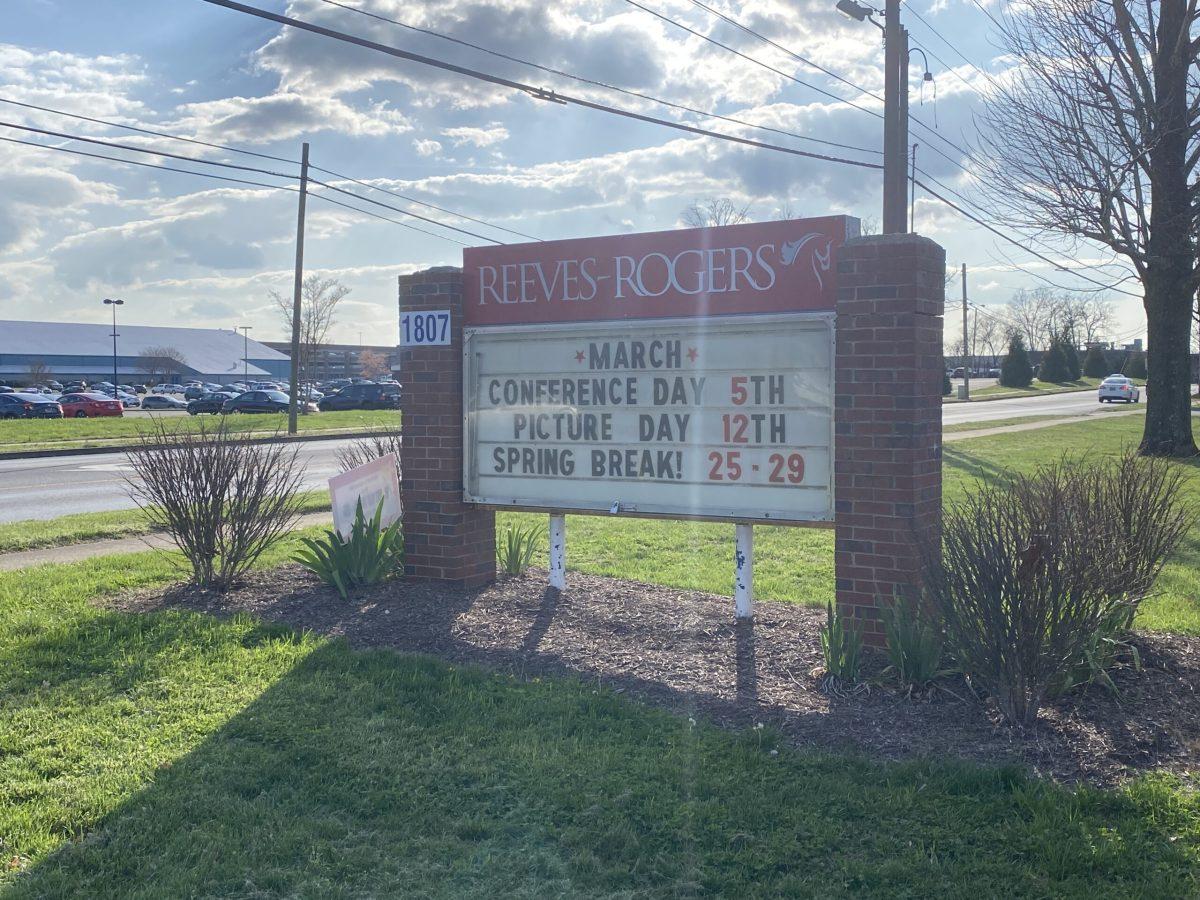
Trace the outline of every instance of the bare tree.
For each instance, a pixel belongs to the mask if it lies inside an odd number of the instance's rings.
[[[1069,295],[1064,300],[1064,315],[1066,319],[1066,326],[1077,342],[1087,345],[1101,341],[1104,335],[1110,332],[1113,326],[1114,318],[1111,300],[1091,295]]]
[[[302,282],[300,331],[299,379],[302,383],[311,380],[316,368],[316,360],[320,348],[328,342],[328,334],[335,321],[336,309],[343,299],[351,292],[351,288],[344,286],[337,279],[323,278],[317,274],[310,274]],[[273,289],[268,292],[277,308],[289,341],[292,333],[293,299]]]
[[[1001,39],[1015,64],[1008,79],[996,81],[982,120],[989,134],[979,158],[987,169],[983,180],[997,209],[1008,222],[1048,234],[1096,241],[1126,260],[1142,283],[1150,346],[1147,413],[1140,451],[1147,454],[1186,456],[1196,455],[1190,416],[1188,347],[1193,299],[1199,284],[1195,238],[1200,192],[1195,176],[1200,156],[1200,38],[1193,37],[1200,14],[1200,0],[1169,0],[1132,4],[1125,0],[1058,0],[1004,16]]]
[[[974,322],[974,339],[977,349],[985,349],[988,356],[990,365],[995,365],[1007,344],[1008,336],[1000,321],[990,315],[980,315],[977,311]]]
[[[28,367],[28,379],[30,385],[36,385],[44,382],[51,377],[51,371],[48,365],[41,359],[31,361]]]
[[[1045,349],[1058,332],[1058,322],[1061,317],[1060,298],[1049,287],[1040,287],[1032,289],[1020,289],[1014,295],[1008,306],[1007,313],[1010,320],[1022,333],[1030,350]]]
[[[383,353],[369,350],[364,350],[359,353],[359,366],[362,377],[372,379],[388,374],[390,370],[387,357]]]
[[[143,349],[138,355],[137,370],[146,374],[149,380],[156,381],[178,373],[187,365],[187,359],[180,350],[172,346],[154,346]]]
[[[741,207],[729,198],[709,198],[695,201],[681,213],[681,222],[688,227],[707,227],[739,224],[748,221],[751,205],[747,203]]]

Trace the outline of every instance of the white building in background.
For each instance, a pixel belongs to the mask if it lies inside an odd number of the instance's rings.
[[[120,383],[144,383],[149,380],[181,382],[193,379],[223,383],[241,379],[274,380],[289,377],[289,357],[233,330],[128,325],[117,323],[116,368]],[[0,320],[0,383],[19,385],[29,383],[35,369],[44,373],[39,378],[60,380],[112,381],[114,358],[111,324],[41,322]],[[172,351],[168,356],[158,355],[164,348]]]

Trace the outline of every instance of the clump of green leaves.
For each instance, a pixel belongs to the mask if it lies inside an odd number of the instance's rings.
[[[943,657],[943,639],[936,628],[921,611],[917,604],[906,602],[898,596],[884,615],[883,620],[887,641],[887,650],[890,661],[889,671],[897,677],[902,684],[910,688],[922,688],[948,671],[941,667]]]
[[[384,581],[402,568],[404,559],[403,536],[400,519],[386,527],[382,527],[382,498],[372,518],[367,521],[360,500],[349,538],[343,539],[335,530],[327,530],[325,539],[302,538],[305,548],[296,553],[293,559],[326,583],[336,588],[343,599],[347,598],[351,589]]]
[[[540,525],[516,526],[510,525],[498,536],[497,547],[497,554],[500,567],[505,574],[514,575],[522,575],[527,571],[545,533],[545,527]]]
[[[848,624],[843,616],[830,601],[827,605],[827,622],[820,632],[821,643],[827,676],[841,683],[851,684],[858,681],[863,643],[861,630]]]

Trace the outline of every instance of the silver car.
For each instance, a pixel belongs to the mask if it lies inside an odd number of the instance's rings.
[[[1115,374],[1107,377],[1100,385],[1098,391],[1098,399],[1099,403],[1110,402],[1140,403],[1140,388],[1130,379],[1123,375]]]

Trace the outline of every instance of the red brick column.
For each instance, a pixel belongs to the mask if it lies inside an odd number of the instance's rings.
[[[920,567],[914,544],[915,535],[937,532],[941,519],[941,407],[945,253],[939,245],[918,235],[885,235],[850,240],[839,252],[836,328],[835,448],[835,574],[838,609],[860,621],[869,644],[884,643],[879,607],[890,605],[896,593],[909,591],[920,583]]]
[[[438,267],[399,278],[399,311],[450,310],[451,319],[451,342],[449,346],[401,347],[399,355],[399,379],[402,385],[402,476],[403,524],[405,539],[405,574],[411,578],[449,582],[460,587],[477,587],[494,581],[496,570],[495,513],[463,502],[462,271],[457,267]]]

